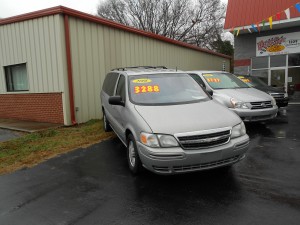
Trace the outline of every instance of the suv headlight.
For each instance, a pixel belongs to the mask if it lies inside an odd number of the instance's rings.
[[[284,98],[288,98],[288,93],[284,93]]]
[[[240,101],[236,100],[233,98],[230,99],[230,100],[233,107],[234,108],[245,109],[249,109],[249,108],[245,102]]]
[[[156,148],[159,147],[174,147],[179,146],[178,142],[177,141],[173,136],[169,135],[159,135],[142,132],[140,135],[140,142],[147,146]]]
[[[231,137],[232,138],[236,138],[242,136],[246,134],[246,129],[244,124],[243,122],[237,125],[232,128]]]

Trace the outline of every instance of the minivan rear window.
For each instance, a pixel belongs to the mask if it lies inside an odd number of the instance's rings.
[[[209,85],[212,89],[226,89],[245,88],[249,88],[249,86],[243,82],[238,78],[234,75],[229,73],[204,73],[206,74],[202,74],[204,78]]]
[[[210,100],[208,96],[193,78],[192,78],[187,74],[181,73],[183,74],[162,73],[164,74],[152,74],[133,76],[129,76],[129,93],[130,99],[133,103],[141,105],[167,105],[184,104],[193,103]]]

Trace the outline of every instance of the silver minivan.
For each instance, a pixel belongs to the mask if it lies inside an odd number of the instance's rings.
[[[195,79],[198,83],[210,93],[212,94],[214,99],[220,103],[227,107],[241,117],[242,120],[246,122],[263,121],[267,120],[272,119],[277,116],[278,108],[275,99],[271,96],[266,93],[256,89],[250,87],[239,79],[234,75],[226,72],[216,71],[188,71],[189,75]]]
[[[101,99],[103,115],[104,128],[107,132],[112,128],[119,138],[127,148],[127,157],[130,170],[135,174],[141,171],[143,167],[155,173],[164,174],[182,173],[203,170],[220,167],[228,167],[244,158],[249,144],[249,140],[243,121],[235,114],[222,105],[217,103],[186,73],[168,69],[152,67],[138,67],[136,68],[124,68],[116,69],[107,74],[101,93]]]

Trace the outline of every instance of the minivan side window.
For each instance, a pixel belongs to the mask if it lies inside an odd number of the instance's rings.
[[[122,75],[120,75],[120,76],[117,87],[116,94],[117,96],[121,96],[123,101],[127,100],[126,99],[125,81],[125,77]]]
[[[114,95],[114,91],[117,79],[118,79],[119,74],[117,73],[108,73],[106,76],[103,86],[103,88],[102,88],[104,92],[110,96],[113,96]]]
[[[200,75],[194,74],[189,74],[196,82],[204,88],[206,88],[206,86],[202,79],[198,76]]]

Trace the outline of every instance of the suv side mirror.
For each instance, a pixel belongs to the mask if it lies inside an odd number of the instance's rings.
[[[207,93],[211,96],[213,96],[213,91],[210,89],[206,89]]]
[[[109,104],[114,105],[118,105],[125,106],[125,102],[123,101],[121,96],[110,96],[108,100]]]

